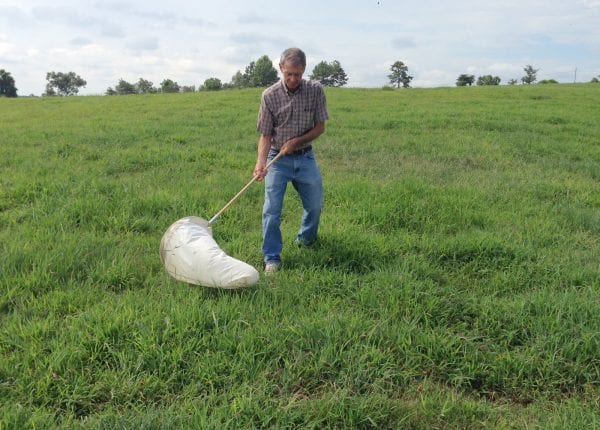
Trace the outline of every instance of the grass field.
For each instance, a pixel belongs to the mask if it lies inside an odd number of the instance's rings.
[[[319,243],[313,250],[299,249],[292,244],[300,217],[300,205],[291,187],[284,208],[284,270],[248,290],[226,291],[194,287],[171,280],[160,264],[158,249],[163,232],[176,220],[190,214],[210,218],[252,177],[258,137],[255,130],[260,90],[164,95],[0,100],[0,428],[146,428],[600,428],[600,85],[549,85],[397,90],[328,89],[330,118],[326,132],[315,145],[325,184],[325,203]],[[263,184],[255,184],[214,226],[214,238],[227,253],[261,269],[260,230]]]

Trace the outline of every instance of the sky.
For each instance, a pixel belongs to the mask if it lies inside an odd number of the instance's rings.
[[[502,84],[525,75],[523,68],[529,64],[538,70],[537,79],[555,79],[561,83],[588,82],[600,73],[600,0],[454,0],[450,1],[332,0],[275,1],[267,0],[227,0],[221,1],[91,0],[0,0],[0,68],[11,73],[20,96],[42,94],[45,89],[47,72],[75,72],[88,82],[79,94],[103,94],[121,79],[134,83],[143,77],[158,86],[165,79],[171,79],[181,85],[200,87],[206,79],[214,77],[229,83],[234,73],[267,54],[277,68],[281,51],[295,45],[307,53],[306,79],[318,62],[338,60],[348,76],[348,87],[381,87],[389,83],[390,66],[396,61],[404,62],[413,78],[412,87],[454,86],[459,74],[500,76]]]

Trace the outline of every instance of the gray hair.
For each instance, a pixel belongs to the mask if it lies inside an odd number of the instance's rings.
[[[301,66],[302,68],[306,68],[306,55],[301,49],[297,48],[287,48],[281,55],[280,62],[281,66],[287,62],[293,65],[297,66]]]

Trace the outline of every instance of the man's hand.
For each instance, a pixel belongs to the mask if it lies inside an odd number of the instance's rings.
[[[254,177],[255,177],[257,181],[262,181],[266,175],[267,174],[266,163],[265,163],[261,161],[257,161],[254,171]]]
[[[263,135],[261,134],[258,145],[257,159],[254,171],[254,177],[259,181],[263,180],[267,173],[267,168],[266,168],[269,150],[270,150],[271,146],[272,137],[268,135]]]
[[[298,138],[292,138],[283,144],[279,152],[285,155],[286,155],[293,152],[297,150],[297,148],[300,144],[300,139]]]

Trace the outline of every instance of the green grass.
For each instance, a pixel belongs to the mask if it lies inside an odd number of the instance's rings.
[[[190,214],[210,218],[250,179],[256,155],[256,121],[260,90],[148,96],[0,99],[0,428],[600,428],[600,123],[598,119],[599,86],[575,85],[418,89],[403,91],[336,89],[327,90],[330,117],[326,132],[315,145],[325,184],[325,203],[319,243],[309,251],[292,245],[302,209],[292,188],[286,197],[282,228],[285,242],[283,271],[247,290],[225,291],[193,287],[170,279],[161,265],[158,250],[163,232],[176,220]],[[260,268],[262,184],[255,184],[214,226],[215,239],[227,253]]]

